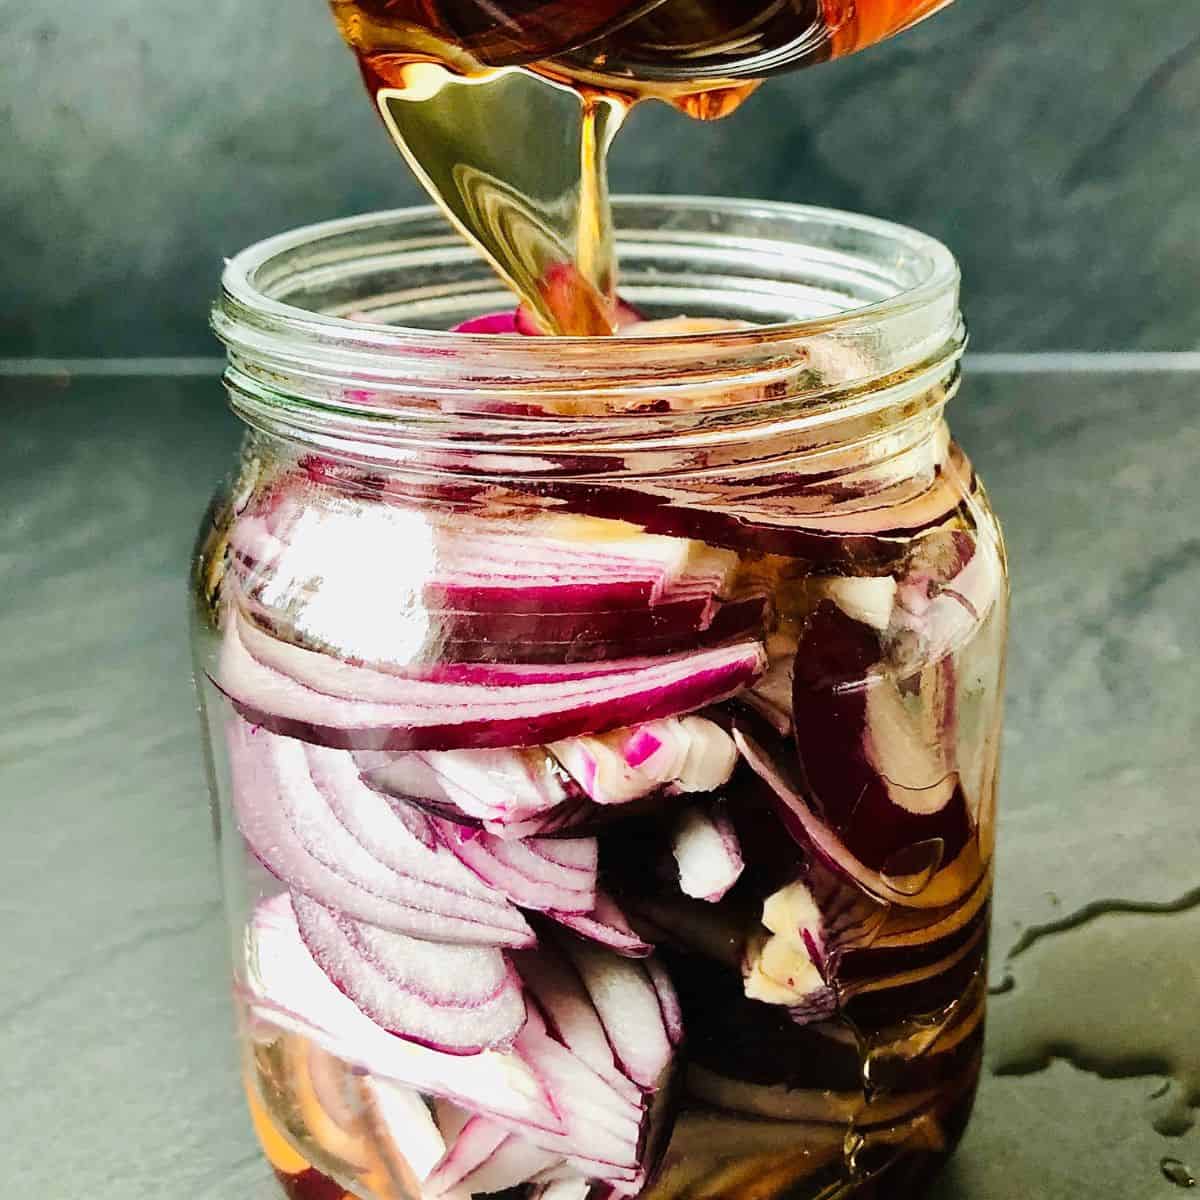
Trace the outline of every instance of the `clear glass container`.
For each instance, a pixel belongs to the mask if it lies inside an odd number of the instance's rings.
[[[979,482],[943,423],[964,344],[955,261],[937,241],[887,223],[819,209],[729,201],[624,199],[617,204],[623,296],[648,317],[734,318],[747,325],[599,340],[444,333],[511,300],[432,209],[382,214],[300,230],[253,247],[229,263],[214,325],[228,348],[227,394],[248,427],[239,462],[211,505],[197,544],[193,607],[197,678],[210,746],[247,1096],[262,1147],[293,1200],[509,1194],[515,1199],[916,1196],[961,1136],[979,1075],[1007,597],[1002,539]]]

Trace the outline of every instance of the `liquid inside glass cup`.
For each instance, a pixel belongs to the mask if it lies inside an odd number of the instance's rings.
[[[332,224],[253,249],[231,264],[216,324],[230,348],[229,395],[249,427],[240,462],[202,527],[195,581],[197,672],[211,738],[247,1096],[264,1151],[291,1199],[742,1200],[916,1197],[958,1141],[980,1071],[1006,610],[1004,547],[983,490],[943,421],[962,347],[954,260],[930,238],[868,219],[788,206],[679,202],[621,207],[631,318],[618,340],[524,337],[511,310],[479,317],[498,295],[488,271],[429,211]],[[457,324],[490,336],[440,333]]]

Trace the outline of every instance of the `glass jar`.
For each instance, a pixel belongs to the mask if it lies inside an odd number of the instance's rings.
[[[247,1094],[264,1150],[293,1200],[506,1194],[549,1200],[607,1196],[915,1196],[960,1137],[979,1076],[1006,612],[1005,552],[983,490],[943,422],[964,345],[955,261],[941,244],[900,226],[826,210],[742,202],[632,199],[617,203],[624,296],[645,314],[741,319],[609,339],[558,339],[442,332],[508,301],[486,269],[430,209],[378,215],[300,230],[255,246],[229,263],[214,323],[228,348],[227,393],[248,428],[239,463],[202,525],[194,575],[195,663],[210,744]]]

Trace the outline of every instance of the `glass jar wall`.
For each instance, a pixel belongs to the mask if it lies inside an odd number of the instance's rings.
[[[197,674],[211,751],[247,1097],[263,1149],[291,1197],[650,1198],[915,1196],[959,1139],[980,1066],[1006,608],[1003,542],[980,485],[943,423],[963,344],[954,261],[938,243],[897,226],[822,210],[724,201],[619,201],[624,296],[646,315],[735,318],[745,327],[578,340],[441,332],[506,300],[432,210],[380,215],[298,231],[253,248],[230,263],[214,322],[229,351],[228,395],[248,427],[240,461],[203,522],[195,568],[194,625]]]

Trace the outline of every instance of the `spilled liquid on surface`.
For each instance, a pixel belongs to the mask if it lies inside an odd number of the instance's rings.
[[[1190,1168],[1180,1160],[1170,1157],[1164,1157],[1160,1162],[1160,1168],[1165,1178],[1177,1186],[1184,1188],[1193,1188],[1196,1184],[1196,1179],[1191,1172]]]
[[[1194,1126],[1200,1104],[1200,1039],[1195,1018],[1200,1006],[1200,894],[1200,887],[1171,902],[1158,904],[1121,901],[1099,901],[1062,920],[1027,930],[1010,954],[1008,975],[994,993],[990,1012],[988,1057],[994,1074],[1025,1074],[1039,1071],[1057,1057],[1103,1078],[1162,1076],[1166,1082],[1148,1095],[1146,1115],[1159,1135],[1178,1138]],[[1172,1183],[1191,1175],[1184,1166],[1171,1158]]]

